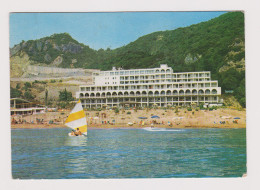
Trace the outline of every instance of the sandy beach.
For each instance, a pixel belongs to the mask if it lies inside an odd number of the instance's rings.
[[[179,109],[177,114],[175,110],[149,109],[151,110],[129,110],[121,111],[116,114],[114,110],[92,111],[86,111],[88,126],[89,129],[133,128],[139,128],[150,127],[152,122],[156,123],[153,127],[164,128],[246,128],[246,110],[241,111],[232,109],[227,109],[221,108],[221,109],[209,111],[209,110],[188,111],[185,109]],[[11,122],[11,129],[22,128],[65,128],[64,122],[70,111],[49,112],[35,115],[23,116],[12,116],[11,121],[21,121],[16,124]],[[160,117],[159,119],[154,119],[150,117],[156,115]],[[147,117],[147,119],[140,119],[137,117]],[[128,125],[128,123],[132,123],[132,125]],[[238,117],[240,119],[233,119]]]

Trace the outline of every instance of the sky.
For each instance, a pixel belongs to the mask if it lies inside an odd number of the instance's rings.
[[[109,48],[114,49],[125,45],[136,40],[140,37],[147,34],[158,31],[173,30],[180,27],[185,27],[194,24],[210,20],[211,19],[217,17],[227,12],[112,12],[108,13],[10,13],[10,48],[23,41],[39,39],[43,37],[49,36],[55,33],[68,33],[77,41],[97,50],[101,48],[105,49]]]

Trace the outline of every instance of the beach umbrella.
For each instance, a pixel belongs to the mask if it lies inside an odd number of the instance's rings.
[[[99,119],[99,117],[94,117],[95,120]]]
[[[137,117],[140,119],[147,119],[147,117]]]
[[[160,117],[159,116],[155,115],[150,118],[159,119]]]
[[[239,117],[235,117],[234,119],[241,119]]]

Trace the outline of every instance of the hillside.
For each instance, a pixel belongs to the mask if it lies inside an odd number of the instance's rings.
[[[112,50],[109,49],[105,50],[101,49],[97,51],[92,49],[85,45],[76,41],[68,33],[58,34],[36,40],[24,41],[10,49],[11,63],[11,75],[15,68],[19,74],[19,67],[24,69],[23,65],[28,64],[33,65],[63,67],[64,68],[78,68],[107,70],[112,68],[112,66],[123,67],[124,69],[135,68],[146,68],[159,66],[161,64],[167,64],[173,68],[175,72],[188,71],[200,71],[204,70],[212,72],[212,78],[218,80],[223,92],[226,90],[234,90],[235,96],[243,107],[245,107],[245,61],[244,16],[243,12],[231,12],[222,15],[209,21],[174,30],[155,32],[141,37],[125,46]]]

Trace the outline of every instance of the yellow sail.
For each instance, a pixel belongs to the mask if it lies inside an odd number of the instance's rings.
[[[71,112],[67,119],[66,118],[65,125],[66,125],[71,128],[77,130],[77,128],[85,135],[87,135],[87,125],[86,116],[82,107],[80,100],[79,100]]]

